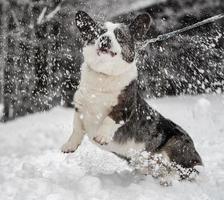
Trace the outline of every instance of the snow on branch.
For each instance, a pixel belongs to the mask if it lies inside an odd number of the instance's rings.
[[[58,10],[59,12],[61,8],[61,4],[59,4],[55,9],[46,16],[46,20],[48,21],[52,19],[58,12]]]
[[[163,41],[173,37],[190,30],[204,25],[207,24],[212,23],[216,21],[224,18],[224,14],[220,14],[209,18],[196,23],[191,25],[178,30],[176,30],[172,32],[166,33],[162,35],[160,35],[155,38],[150,39],[146,40],[142,43],[138,44],[137,47],[138,49],[142,49],[146,48],[147,45],[151,43],[154,43],[159,41]]]
[[[14,21],[17,27],[17,28],[21,28],[19,21],[16,16],[15,12],[12,10],[10,10],[11,13]]]
[[[42,23],[44,17],[47,10],[47,7],[44,7],[42,11],[37,20],[37,23],[38,25]]]
[[[47,11],[47,7],[44,7],[42,11],[37,20],[37,24],[39,25],[45,22],[46,21],[50,21],[58,12],[59,11],[61,10],[61,4],[58,4],[55,9],[45,16],[45,15]]]

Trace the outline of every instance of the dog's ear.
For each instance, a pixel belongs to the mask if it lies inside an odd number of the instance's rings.
[[[80,32],[83,39],[83,40],[88,42],[92,40],[98,36],[99,32],[99,26],[97,24],[86,12],[82,11],[78,11],[76,14],[75,19],[76,25]]]
[[[148,31],[151,24],[152,20],[151,16],[145,13],[146,14],[142,14],[138,15],[130,25],[129,27],[131,35],[132,35],[134,39],[138,41],[142,40],[143,37],[147,32]]]

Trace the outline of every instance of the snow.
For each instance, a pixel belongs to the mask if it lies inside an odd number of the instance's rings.
[[[132,0],[112,0],[108,1],[102,0],[85,0],[87,1],[82,1],[82,3],[78,5],[76,5],[77,9],[78,10],[82,10],[86,12],[91,16],[94,16],[94,18],[105,19],[110,19],[121,14],[127,13],[133,11],[142,9],[150,6],[154,4],[158,4],[159,3],[167,1],[165,0],[138,0],[140,1]]]
[[[101,150],[89,142],[87,138],[75,153],[67,155],[60,152],[59,148],[67,139],[72,129],[72,122],[73,110],[58,107],[48,112],[35,114],[0,125],[0,200],[7,200],[13,199],[18,200],[65,200],[114,200],[118,199],[127,200],[162,200],[166,199],[171,200],[219,200],[223,199],[224,193],[224,150],[223,146],[224,142],[224,95],[212,95],[208,96],[196,96],[192,97],[188,96],[158,99],[148,101],[152,106],[156,108],[165,116],[170,118],[181,126],[190,133],[195,142],[196,148],[201,155],[205,166],[201,174],[195,182],[173,182],[173,186],[165,187],[159,185],[158,181],[149,176],[143,177],[133,174],[131,170],[124,161],[112,154]]]
[[[44,7],[42,11],[37,20],[37,24],[41,24],[41,22],[42,22],[44,17],[47,10],[47,7]]]

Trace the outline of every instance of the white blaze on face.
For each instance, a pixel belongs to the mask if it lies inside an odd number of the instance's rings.
[[[114,31],[116,28],[120,27],[120,24],[115,24],[110,22],[106,22],[104,25],[107,30],[107,32],[101,35],[95,42],[95,44],[90,44],[83,48],[84,62],[94,71],[113,76],[119,75],[124,73],[129,70],[133,67],[135,66],[135,62],[131,63],[126,62],[122,57],[121,52],[121,47],[118,42],[115,36]],[[100,39],[103,36],[109,36],[109,37],[111,41],[111,46],[110,51],[117,54],[116,55],[112,57],[110,53],[104,53],[100,54],[98,53],[99,49],[99,45]]]
[[[98,45],[100,41],[99,41],[102,36],[109,36],[109,37],[111,41],[111,46],[110,50],[117,53],[117,54],[121,54],[121,47],[118,42],[115,36],[114,31],[115,29],[120,27],[120,24],[115,24],[110,22],[107,22],[106,21],[105,26],[107,30],[107,32],[103,34],[103,35],[99,37],[96,43],[96,45]]]

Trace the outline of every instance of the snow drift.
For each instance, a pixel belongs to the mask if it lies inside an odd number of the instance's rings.
[[[9,200],[13,199],[20,200],[40,199],[53,200],[87,200],[91,199],[108,200],[118,199],[127,200],[147,200],[151,199],[194,200],[219,200],[223,199],[224,193],[224,150],[223,146],[224,142],[224,95],[205,96],[165,98],[157,100],[150,100],[149,103],[163,114],[182,126],[192,137],[205,165],[204,170],[195,182],[173,182],[173,186],[169,187],[162,187],[150,176],[146,177],[142,177],[132,174],[131,170],[124,161],[112,154],[101,150],[89,142],[87,138],[75,153],[67,155],[60,152],[60,147],[70,134],[72,127],[73,109],[56,108],[49,112],[36,114],[0,125],[0,200]]]

